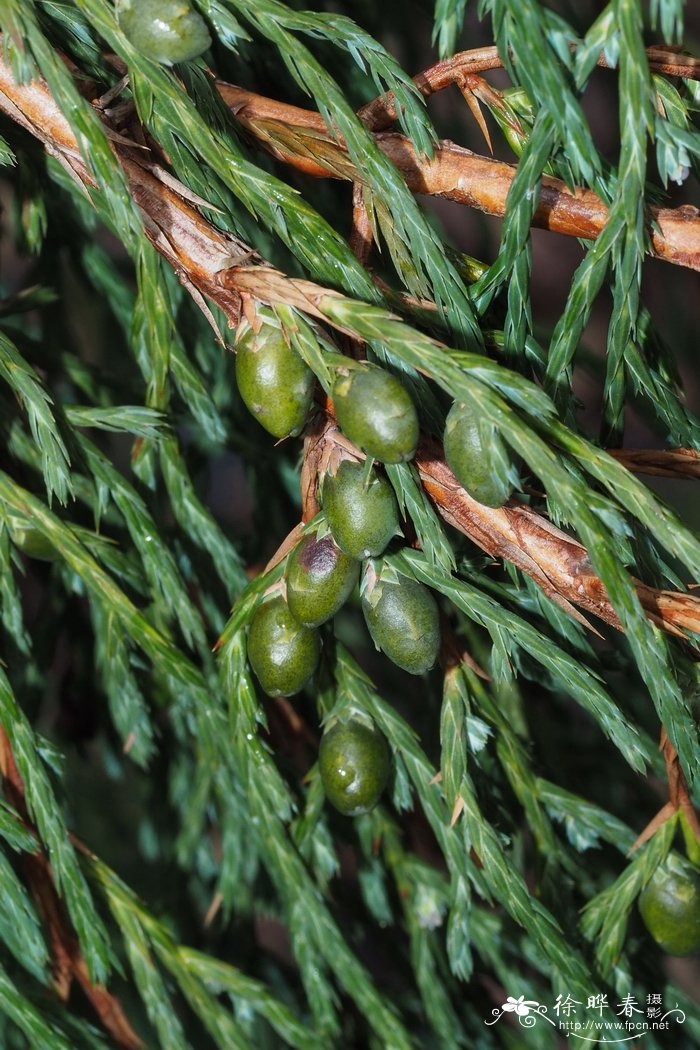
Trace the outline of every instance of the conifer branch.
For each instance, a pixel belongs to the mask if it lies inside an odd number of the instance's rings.
[[[169,262],[185,286],[212,300],[222,309],[232,327],[239,322],[242,301],[249,298],[272,304],[285,304],[327,323],[353,338],[357,333],[334,320],[323,307],[324,300],[343,300],[339,294],[308,281],[291,278],[261,263],[259,255],[239,240],[205,220],[190,199],[191,195],[143,151],[112,137],[112,147],[122,165],[131,192],[144,217],[145,232],[161,255]],[[576,605],[620,629],[619,620],[598,576],[592,571],[587,551],[579,542],[554,527],[545,517],[517,502],[496,511],[474,502],[458,484],[436,448],[427,443],[416,460],[425,489],[441,515],[491,555],[508,560],[532,577],[545,593],[577,619]],[[75,137],[44,84],[37,80],[27,85],[17,84],[7,66],[0,63],[0,107],[44,142],[46,148],[64,164],[85,188],[94,185],[78,153]],[[683,593],[660,590],[636,580],[637,593],[649,618],[671,634],[683,636],[686,629],[700,633],[700,600]],[[700,267],[700,219],[693,220],[699,245],[693,256]],[[237,89],[231,89],[240,103],[243,97]],[[498,163],[477,157],[487,165]],[[321,118],[312,114],[312,125]],[[276,113],[280,103],[271,103]]]
[[[407,137],[399,133],[375,131],[375,141],[396,166],[413,193],[444,198],[498,217],[505,214],[507,198],[518,167],[483,156],[443,139],[430,159],[419,155]],[[238,120],[262,147],[278,159],[307,174],[356,181],[362,177],[353,165],[344,147],[328,129],[319,114],[270,99],[220,81],[216,85]],[[598,238],[608,220],[608,208],[593,190],[578,187],[572,192],[561,179],[544,175],[532,224],[565,235],[589,239]],[[691,269],[700,269],[700,212],[689,204],[675,208],[650,207],[649,223],[652,252],[658,258]]]
[[[578,606],[619,630],[620,623],[601,581],[592,570],[588,553],[576,538],[563,532],[540,514],[516,499],[511,499],[503,508],[489,508],[477,502],[461,487],[445,462],[440,447],[434,442],[424,438],[414,459],[423,486],[444,520],[464,534],[490,556],[511,562],[532,578],[548,596],[575,618],[590,626],[577,611]],[[649,617],[668,632],[683,637],[685,629],[700,633],[700,600],[691,595],[651,588],[640,581],[635,581],[637,592]],[[323,443],[346,442],[330,420],[321,437],[315,436],[312,446],[314,464],[321,470],[324,460]]]
[[[452,85],[462,86],[465,79],[475,74],[503,67],[504,63],[496,46],[492,46],[459,52],[414,76],[414,84],[425,98]],[[645,49],[650,68],[666,75],[700,79],[700,59],[680,53],[672,48],[657,45]],[[395,122],[398,116],[395,100],[390,92],[374,99],[361,108],[358,114],[365,124],[373,131],[382,131]],[[597,58],[597,64],[605,68],[612,68],[603,53]]]
[[[507,198],[518,167],[485,157],[443,139],[431,158],[420,156],[406,135],[381,131],[374,136],[379,147],[394,162],[412,193],[442,197],[499,217],[505,214]],[[348,156],[344,145],[330,132],[319,114],[275,101],[218,80],[217,88],[240,122],[270,154],[308,174],[362,182],[362,177]],[[28,85],[16,85],[8,66],[0,62],[0,104],[10,116],[41,139],[49,152],[83,182],[91,182],[79,155],[73,134],[45,86],[37,80]],[[562,180],[544,175],[532,224],[561,234],[595,240],[605,227],[609,210],[594,191],[578,187],[572,193]],[[700,212],[689,204],[674,208],[649,208],[650,243],[654,256],[685,268],[700,269]],[[122,161],[135,200],[146,210],[151,209],[167,222],[174,214],[171,206],[159,207],[159,197],[165,193],[153,183],[153,178],[165,188],[174,182],[160,166],[149,161],[145,150],[129,150],[115,130],[111,129],[112,145]],[[192,283],[204,295],[210,294],[201,285],[202,274]],[[177,192],[191,199],[181,186]]]
[[[349,3],[302,10],[287,0],[189,0],[212,49],[173,66],[158,60],[142,30],[171,0],[0,0],[0,164],[8,175],[12,245],[36,286],[0,302],[0,404],[7,461],[0,472],[0,618],[7,643],[0,672],[0,1041],[47,1050],[153,1046],[181,1050],[205,1040],[225,1050],[280,1044],[312,1050],[343,1044],[468,1046],[475,1030],[489,1048],[510,1033],[484,1025],[484,1006],[500,1016],[506,993],[543,1004],[565,990],[580,1007],[595,994],[646,995],[645,976],[700,1030],[699,1012],[664,978],[659,955],[627,927],[633,906],[682,830],[689,859],[700,868],[700,823],[691,803],[700,768],[694,701],[700,632],[700,536],[635,475],[700,477],[700,424],[685,396],[677,361],[643,302],[640,276],[650,255],[700,270],[700,212],[666,207],[663,187],[698,175],[700,62],[679,52],[688,0],[611,0],[592,23],[545,0],[479,0],[493,46],[453,55],[412,78],[378,41],[392,17],[367,6],[368,31],[344,15]],[[284,595],[293,615],[295,580],[308,538],[336,530],[330,489],[338,461],[364,457],[338,426],[333,399],[337,378],[363,361],[389,370],[412,399],[421,425],[406,462],[370,464],[394,504],[390,545],[364,567],[346,606],[313,636],[321,658],[298,698],[268,697],[253,654],[261,602]],[[376,575],[436,604],[432,670],[409,682],[371,650],[359,622]],[[345,719],[357,719],[385,737],[390,767],[383,802],[354,820],[336,814],[323,741]],[[295,366],[306,382],[294,439],[273,445],[245,385],[246,338],[266,327],[286,362],[270,395],[281,402]],[[535,225],[581,238],[581,258],[548,346],[533,296]],[[500,247],[486,263],[452,250],[413,196],[431,193],[502,217]],[[598,444],[581,424],[572,385],[586,354],[584,332],[604,286],[612,293]],[[447,408],[483,423],[482,452],[465,464],[509,481],[496,509],[474,501],[450,471],[443,445]],[[425,100],[452,85],[460,91],[487,145],[495,128],[512,149],[512,166],[438,139]],[[617,90],[621,150],[614,162],[600,150],[584,108],[596,92],[592,75]],[[618,449],[631,396],[667,437],[668,450]],[[435,0],[435,37],[441,57],[454,53],[468,0]],[[622,858],[651,814],[635,787],[647,772],[659,783],[669,783],[631,861]],[[116,832],[132,887],[68,830],[70,824],[108,857]],[[603,808],[578,784],[597,765],[614,789]],[[240,88],[268,70],[271,96],[308,98],[302,110]],[[610,886],[610,853],[583,855],[604,842],[619,850],[619,876]],[[511,85],[499,91],[481,74],[505,68]],[[652,703],[662,730],[661,755],[649,733]],[[270,987],[237,969],[251,959]],[[258,919],[270,916],[274,943]]]

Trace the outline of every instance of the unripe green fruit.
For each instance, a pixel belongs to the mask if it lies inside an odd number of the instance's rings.
[[[366,481],[366,465],[344,459],[335,475],[326,474],[323,484],[323,508],[334,539],[340,549],[351,558],[361,559],[382,553],[394,535],[400,533],[398,508],[392,487],[386,479],[372,469]]]
[[[289,696],[299,692],[312,676],[317,666],[320,653],[320,640],[318,632],[300,624],[293,615],[284,599],[280,595],[259,606],[250,625],[247,643],[248,659],[263,690],[269,696]]]
[[[192,59],[203,53],[212,44],[205,22],[187,0],[117,0],[117,14],[119,25],[128,39],[143,55],[166,65],[170,65]]]
[[[489,447],[483,446],[477,420],[469,407],[463,403],[455,402],[447,417],[444,435],[444,449],[447,462],[458,481],[475,500],[489,507],[501,507],[512,494],[513,487],[508,477],[498,473],[508,458],[501,439],[495,430]]]
[[[47,561],[55,561],[57,557],[57,551],[48,538],[26,519],[12,518],[8,520],[10,536],[13,544],[24,554],[35,559]]]
[[[656,871],[639,896],[638,905],[641,916],[648,931],[664,952],[675,956],[685,956],[700,952],[700,870],[678,855],[670,854],[666,860]]]
[[[386,786],[390,770],[390,757],[387,743],[382,733],[374,726],[369,726],[355,718],[344,722],[338,722],[323,734],[319,750],[319,765],[321,778],[327,798],[336,809],[345,815],[354,816],[369,812],[377,803]]]
[[[368,455],[386,463],[396,463],[410,460],[415,453],[419,435],[418,417],[412,398],[399,379],[387,371],[374,365],[366,365],[360,368],[352,368],[348,375],[338,374],[332,392],[338,424],[347,438]]]
[[[327,535],[320,539],[315,535],[309,535],[300,542],[290,556],[287,568],[287,599],[290,610],[300,623],[309,627],[317,627],[335,615],[349,597],[358,581],[360,565],[358,561],[347,556],[338,548],[331,535]]]
[[[437,660],[440,644],[439,612],[437,604],[430,590],[423,585],[406,577],[400,577],[400,582],[379,579],[370,584],[365,590],[362,597],[362,606],[368,629],[377,648],[382,650],[395,664],[412,674],[419,675],[429,670]]]
[[[314,375],[295,351],[291,348],[278,328],[264,322],[257,334],[249,327],[238,341],[236,347],[236,375],[239,391],[246,406],[264,428],[277,438],[298,434],[304,427],[312,400]]]

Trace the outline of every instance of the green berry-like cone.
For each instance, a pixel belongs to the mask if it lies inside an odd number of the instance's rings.
[[[404,386],[394,375],[379,367],[369,365],[359,369],[352,369],[348,375],[339,374],[335,381],[332,394],[338,423],[345,436],[365,453],[383,462],[396,463],[410,460],[415,453],[419,437],[419,421],[413,400]]]
[[[8,522],[12,543],[24,554],[32,558],[45,561],[55,561],[57,557],[57,552],[50,540],[38,529],[29,522],[11,518]]]
[[[374,726],[370,727],[356,719],[351,719],[346,722],[335,723],[322,737],[319,752],[319,765],[322,782],[327,798],[338,811],[347,816],[354,816],[369,812],[378,802],[386,786],[390,770],[390,757],[388,745],[382,733]]]
[[[258,607],[250,626],[247,644],[248,659],[263,690],[269,696],[293,695],[300,691],[312,676],[318,663],[321,645],[318,632],[300,624],[292,614],[285,600],[281,597],[276,597]]]
[[[287,600],[291,611],[298,621],[307,627],[317,627],[331,618],[347,600],[358,582],[360,562],[343,554],[329,534],[320,539],[311,534],[301,541],[290,556],[287,569]]]
[[[491,446],[483,447],[478,424],[471,409],[463,403],[455,402],[447,417],[444,435],[444,449],[447,463],[459,482],[474,499],[489,507],[501,507],[512,494],[513,487],[503,469],[508,462],[508,457],[503,443],[494,429]]]
[[[264,428],[277,438],[298,434],[304,427],[311,406],[315,376],[294,350],[289,346],[280,330],[273,325],[263,324],[257,334],[249,327],[238,341],[236,349],[236,375],[239,391],[246,406]]]
[[[372,470],[367,479],[365,465],[344,459],[335,475],[328,475],[324,478],[322,498],[327,521],[336,544],[350,558],[361,559],[381,554],[394,536],[400,533],[398,508],[393,490],[389,481]]]
[[[377,648],[382,650],[396,665],[412,674],[419,675],[429,670],[437,659],[440,643],[439,613],[437,604],[430,590],[424,585],[402,576],[399,582],[378,580],[366,589],[362,598],[362,606],[367,626]]]
[[[117,0],[117,15],[120,27],[129,40],[143,55],[163,64],[170,65],[192,59],[200,55],[210,46],[211,40],[205,22],[187,0]]]
[[[640,895],[638,902],[639,910],[645,926],[662,950],[673,956],[686,956],[700,952],[700,870],[678,855],[670,854],[666,861],[659,867]]]

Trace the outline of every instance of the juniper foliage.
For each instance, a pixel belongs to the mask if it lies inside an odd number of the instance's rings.
[[[557,997],[618,999],[657,992],[686,1011],[683,1039],[700,1039],[700,1010],[682,973],[673,978],[636,917],[635,900],[671,848],[698,850],[678,811],[629,858],[626,854],[663,800],[666,767],[655,743],[663,724],[692,795],[700,773],[697,662],[686,621],[670,635],[649,615],[635,582],[683,595],[700,571],[689,479],[675,508],[609,452],[626,444],[625,422],[661,447],[700,450],[700,426],[680,383],[694,305],[673,294],[677,267],[652,259],[650,208],[697,200],[700,152],[698,81],[650,65],[648,45],[692,45],[691,3],[669,0],[546,4],[530,0],[415,0],[408,19],[403,2],[301,5],[273,0],[195,0],[213,41],[204,56],[171,69],[151,61],[124,34],[109,0],[0,0],[3,69],[17,84],[42,79],[71,130],[87,176],[80,186],[43,134],[5,105],[0,119],[5,268],[0,278],[0,613],[1,617],[0,1042],[7,1050],[118,1047],[481,1047],[558,1045],[552,1026],[484,1025],[507,995],[552,1005]],[[552,543],[583,544],[621,630],[595,619],[595,634],[553,582],[528,574],[522,559],[495,560],[445,520],[419,462],[387,466],[410,543],[394,542],[384,570],[430,586],[442,605],[443,665],[417,681],[371,652],[356,597],[324,632],[321,670],[292,703],[262,697],[247,666],[246,629],[264,593],[283,577],[286,553],[264,566],[301,517],[301,442],[274,443],[249,416],[236,390],[230,314],[200,296],[143,218],[103,114],[135,114],[146,147],[204,221],[248,248],[261,284],[246,296],[244,313],[279,327],[329,395],[339,353],[362,352],[402,376],[418,405],[425,434],[436,439],[455,398],[500,432],[522,503],[553,521]],[[445,136],[410,74],[474,45],[496,44],[509,86],[462,85],[481,104],[497,155],[517,164],[496,246],[483,261],[465,253],[454,231],[413,194],[358,109],[378,94],[393,92],[397,129],[426,166]],[[356,712],[375,721],[393,752],[390,788],[373,812],[348,820],[326,805],[315,756],[324,721]],[[531,229],[547,178],[592,190],[609,210],[598,239],[581,239],[558,315],[543,322],[533,294],[543,236]],[[215,78],[322,114],[327,131],[244,120],[224,103]],[[332,162],[340,182],[302,177],[284,162],[285,152]],[[378,250],[367,265],[352,231],[350,179]],[[453,103],[451,135],[484,152],[473,116]],[[118,1025],[99,1004],[117,1003],[125,1021]]]

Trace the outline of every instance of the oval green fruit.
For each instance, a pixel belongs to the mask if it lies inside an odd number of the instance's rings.
[[[256,334],[250,326],[236,343],[236,375],[239,391],[246,406],[264,428],[277,438],[298,434],[304,427],[311,404],[314,385],[314,375],[295,351],[291,348],[278,328],[265,322]]]
[[[120,27],[128,39],[143,55],[165,65],[170,65],[192,59],[203,53],[211,44],[210,36],[205,22],[187,0],[117,0],[117,16]]]
[[[641,893],[638,902],[639,910],[646,928],[663,951],[673,956],[685,956],[700,952],[700,871],[683,858],[675,854],[671,854],[656,871]]]
[[[427,587],[406,577],[400,577],[399,582],[383,581],[380,576],[364,590],[362,597],[362,607],[369,632],[377,648],[382,650],[396,665],[412,674],[421,674],[429,670],[437,659],[440,643],[439,611],[434,596]]]
[[[495,428],[488,448],[483,444],[478,422],[470,408],[463,403],[455,402],[447,416],[444,437],[444,449],[447,463],[457,479],[473,499],[487,506],[501,507],[512,494],[513,486],[503,470],[503,464],[508,462],[508,456],[502,441]]]
[[[332,393],[338,424],[348,439],[365,453],[383,462],[396,463],[410,460],[415,453],[419,435],[419,421],[413,400],[401,381],[388,371],[373,365],[366,365],[360,368],[352,368],[347,375],[339,373],[335,381]]]
[[[55,561],[57,557],[57,551],[49,539],[28,520],[12,517],[8,521],[10,536],[13,543],[21,552],[29,557],[46,561]]]
[[[357,719],[351,719],[345,722],[337,722],[323,734],[319,750],[319,765],[321,778],[326,796],[333,806],[344,815],[354,816],[369,812],[377,803],[386,786],[390,770],[390,757],[388,745],[383,735],[374,725],[370,727]]]
[[[330,534],[319,539],[316,535],[309,535],[300,542],[290,556],[287,568],[287,599],[290,610],[299,622],[308,627],[317,627],[335,615],[349,597],[358,581],[360,565],[358,561],[345,555],[337,546]]]
[[[259,606],[250,625],[247,642],[248,659],[263,690],[269,696],[289,696],[299,692],[312,676],[318,663],[320,652],[320,640],[318,632],[300,624],[290,611],[287,603],[281,596],[277,596]]]
[[[394,535],[400,534],[398,508],[393,490],[387,479],[379,475],[372,469],[367,478],[366,465],[345,459],[340,465],[335,475],[327,474],[324,479],[322,496],[325,515],[335,542],[344,553],[351,558],[360,559],[381,554]]]

